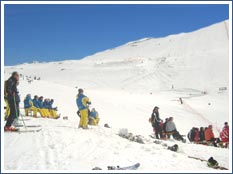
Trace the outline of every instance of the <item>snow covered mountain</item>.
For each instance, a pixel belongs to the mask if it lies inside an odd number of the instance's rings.
[[[229,56],[228,29],[228,21],[226,21],[189,33],[184,33],[177,35],[168,36],[164,38],[148,38],[128,43],[124,45],[89,56],[79,61],[69,61],[44,63],[33,65],[27,64],[20,65],[13,67],[18,69],[25,75],[39,76],[44,80],[48,80],[64,84],[65,78],[65,84],[69,83],[75,86],[81,86],[85,88],[97,88],[126,89],[140,91],[148,91],[152,92],[160,90],[166,90],[171,89],[172,85],[177,89],[183,89],[188,88],[203,91],[218,91],[219,87],[228,87],[229,70],[228,67]]]
[[[229,149],[217,149],[200,145],[179,143],[180,149],[179,153],[173,153],[154,143],[150,143],[142,145],[127,141],[116,135],[120,128],[126,128],[131,132],[147,137],[153,132],[148,120],[155,105],[159,106],[162,120],[173,115],[177,128],[185,136],[193,126],[200,127],[205,127],[212,123],[217,137],[225,121],[229,121],[229,95],[228,91],[229,79],[229,55],[228,20],[214,25],[189,33],[185,33],[159,38],[147,38],[136,41],[86,57],[80,60],[66,60],[61,62],[39,63],[27,63],[15,66],[5,67],[5,80],[14,71],[18,71],[22,76],[19,87],[21,99],[28,93],[53,98],[62,116],[68,116],[70,120],[50,120],[41,118],[28,120],[25,124],[38,124],[42,125],[42,131],[36,134],[32,133],[25,135],[5,134],[4,138],[5,168],[11,170],[17,169],[22,170],[39,169],[50,170],[87,170],[96,166],[117,165],[126,165],[136,162],[141,162],[141,170],[163,170],[167,169],[174,170],[209,170],[205,163],[187,158],[187,154],[205,159],[213,155],[224,167],[229,167]],[[100,114],[101,122],[99,126],[87,131],[77,129],[79,119],[76,114],[77,109],[75,98],[79,87],[84,88],[86,95],[92,100],[92,107],[95,107]],[[40,80],[34,80],[31,84],[26,80],[26,76],[40,77]],[[108,123],[113,129],[103,128],[103,123]],[[182,106],[179,101],[181,96],[185,102]],[[168,144],[178,143],[170,140]],[[16,148],[12,154],[12,147]],[[24,106],[21,101],[21,108]]]

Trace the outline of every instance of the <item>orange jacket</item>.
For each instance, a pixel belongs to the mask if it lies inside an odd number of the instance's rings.
[[[212,139],[212,138],[216,138],[214,136],[214,134],[211,128],[208,128],[205,132],[205,137],[206,141],[208,141]]]

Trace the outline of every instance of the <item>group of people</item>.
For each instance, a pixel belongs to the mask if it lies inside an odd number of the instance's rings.
[[[225,146],[227,146],[229,142],[229,127],[228,122],[225,122],[222,131],[220,133],[220,137],[218,138],[216,138],[214,134],[212,125],[208,125],[210,126],[203,128],[205,127],[197,128],[193,127],[189,132],[187,136],[190,142],[197,142],[195,143],[204,142],[210,142],[216,147],[219,142],[225,143]]]
[[[89,110],[91,103],[90,99],[86,96],[84,94],[84,90],[79,88],[76,100],[77,108],[78,106],[78,111],[77,113],[79,116],[80,117],[79,128],[88,129],[88,124],[91,125],[98,125],[100,119],[99,118],[98,112],[93,107],[90,111],[90,108]]]
[[[155,106],[152,112],[152,114],[149,120],[152,125],[153,129],[153,130],[155,133],[155,137],[158,139],[163,139],[170,138],[171,134],[173,137],[173,138],[179,141],[183,141],[184,143],[185,139],[183,137],[178,131],[174,122],[174,118],[172,117],[167,118],[166,117],[165,122],[160,118],[159,111],[159,107]]]
[[[38,97],[36,94],[32,100],[30,93],[29,95],[28,93],[24,100],[24,104],[25,116],[29,116],[29,113],[30,111],[33,112],[33,117],[37,117],[37,113],[40,113],[40,116],[44,118],[49,118],[58,119],[60,117],[57,113],[57,107],[53,107],[54,100],[52,99],[47,99],[49,98],[44,99],[43,96]]]

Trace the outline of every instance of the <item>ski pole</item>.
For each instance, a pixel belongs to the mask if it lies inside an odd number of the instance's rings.
[[[18,110],[16,106],[16,100],[14,95],[14,102],[16,115],[17,121],[19,117],[19,115]],[[22,121],[24,125],[24,126],[26,130],[26,126],[23,118],[21,114],[20,113],[22,120]]]

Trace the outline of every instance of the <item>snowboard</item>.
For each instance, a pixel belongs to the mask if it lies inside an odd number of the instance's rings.
[[[109,171],[110,170],[136,170],[140,167],[140,163],[136,163],[136,164],[129,166],[124,167],[116,166],[109,166],[107,167]],[[96,167],[91,170],[103,170],[101,168],[97,167]]]

